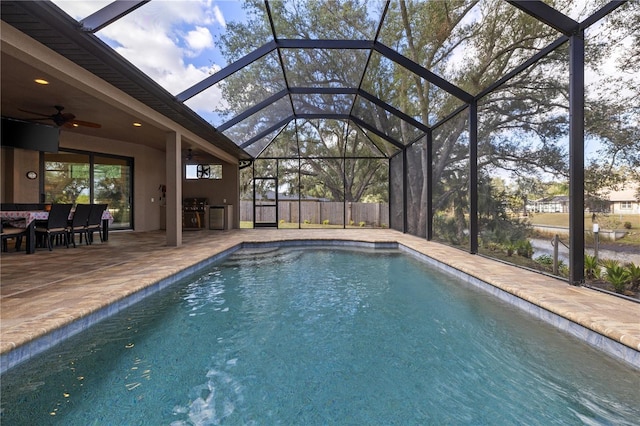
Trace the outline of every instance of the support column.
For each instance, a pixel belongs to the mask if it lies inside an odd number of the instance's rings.
[[[433,133],[430,128],[427,134],[426,147],[427,151],[426,160],[426,164],[423,166],[427,177],[426,183],[427,187],[426,213],[427,217],[426,228],[426,237],[430,242],[433,238]]]
[[[570,144],[569,149],[569,244],[569,282],[573,285],[581,285],[584,281],[584,31],[580,32],[571,36],[570,41],[570,57],[569,109],[570,115],[569,140]]]
[[[402,151],[402,167],[403,179],[402,190],[403,196],[402,200],[403,208],[403,225],[402,232],[407,234],[408,230],[408,216],[407,212],[408,206],[408,179],[407,172],[408,174],[407,159],[407,149],[405,146]]]
[[[166,184],[167,188],[166,209],[166,237],[168,246],[180,246],[182,243],[182,176],[181,153],[181,135],[176,132],[169,132],[166,136]]]
[[[475,254],[478,252],[478,166],[477,156],[478,150],[478,118],[477,101],[473,100],[470,104],[469,113],[469,171],[470,175],[469,180],[469,226],[470,248],[470,253]]]

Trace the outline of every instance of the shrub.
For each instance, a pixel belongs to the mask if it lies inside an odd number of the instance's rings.
[[[286,223],[284,219],[280,219],[279,223],[282,224]]]
[[[620,265],[616,260],[615,262],[611,262],[605,267],[606,273],[605,279],[614,287],[616,293],[623,293],[625,289],[627,279],[626,274],[626,269]]]
[[[640,265],[636,265],[632,262],[626,265],[626,282],[630,287],[631,291],[637,291],[640,287]]]
[[[311,223],[309,219],[306,219],[302,222],[305,224],[309,224]]]
[[[632,223],[628,221],[626,221],[625,223],[624,221],[623,227],[628,230],[630,230],[632,227]]]
[[[331,222],[327,219],[323,220],[322,224],[325,225],[329,225],[330,223]]]
[[[546,265],[548,266],[553,264],[553,258],[551,255],[547,254],[543,254],[534,259],[536,262],[542,265]]]
[[[496,242],[490,242],[487,244],[487,248],[491,251],[499,251],[502,249],[502,245]]]
[[[569,266],[562,261],[561,259],[558,263],[558,274],[563,277],[568,277],[569,275],[570,269],[569,271]]]
[[[522,257],[529,258],[531,258],[533,254],[533,247],[530,241],[528,240],[522,240],[518,242],[517,241],[516,246],[517,254]]]
[[[354,225],[354,221],[352,220],[349,221],[349,226],[353,226]]]
[[[516,250],[516,246],[513,244],[506,244],[505,247],[505,249],[507,256],[511,257]]]
[[[588,279],[599,279],[601,275],[601,271],[596,256],[586,255],[584,259],[585,277]]]
[[[359,225],[360,227],[364,227],[366,226],[366,222],[362,221],[360,223],[359,221]]]
[[[600,262],[604,269],[606,270],[610,268],[613,268],[620,265],[619,261],[618,261],[614,259],[602,259]]]

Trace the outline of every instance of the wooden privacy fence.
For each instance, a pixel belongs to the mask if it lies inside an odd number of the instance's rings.
[[[346,209],[346,224],[356,226],[379,227],[389,227],[389,207],[387,203],[378,203],[334,202],[312,201],[279,201],[278,206],[278,220],[290,223],[299,223],[320,224],[341,225],[345,224],[345,207]],[[256,208],[256,221],[263,222],[275,222],[275,208]],[[253,201],[240,201],[240,221],[253,221]]]

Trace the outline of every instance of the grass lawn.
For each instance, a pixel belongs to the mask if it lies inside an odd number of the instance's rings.
[[[596,219],[602,229],[624,229],[623,225],[626,221],[632,224],[631,231],[640,231],[640,215],[623,215],[598,213]],[[559,226],[568,227],[569,221],[569,213],[533,213],[528,216],[531,224],[536,225]],[[592,230],[592,214],[585,214],[585,230]]]
[[[300,224],[300,229],[342,229],[343,225],[341,224],[337,225],[311,224]],[[281,222],[278,226],[279,229],[298,229],[299,227],[298,223]],[[240,229],[249,229],[253,228],[253,222],[249,221],[240,221]],[[346,228],[349,229],[356,229],[373,228],[369,226],[363,227],[356,225],[347,225]]]
[[[616,241],[617,244],[628,245],[640,245],[640,215],[623,215],[598,213],[596,219],[601,229],[612,229],[621,230],[625,229],[623,225],[627,222],[631,223],[631,227],[625,237]],[[535,213],[529,215],[529,221],[534,225],[568,227],[569,217],[569,213]],[[591,231],[593,224],[591,214],[585,214],[585,230]]]

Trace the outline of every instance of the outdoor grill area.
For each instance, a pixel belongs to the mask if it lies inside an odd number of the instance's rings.
[[[207,229],[207,223],[208,202],[207,198],[197,198],[193,197],[183,199],[183,230],[198,230]]]

